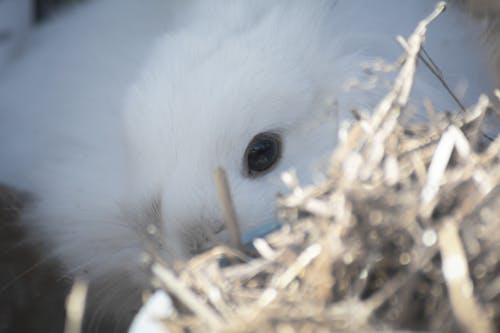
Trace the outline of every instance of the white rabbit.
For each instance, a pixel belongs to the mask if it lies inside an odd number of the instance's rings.
[[[164,0],[95,0],[72,8],[33,33],[28,51],[3,72],[0,82],[0,181],[34,193],[23,217],[33,238],[45,245],[47,253],[61,260],[68,274],[80,276],[107,284],[105,295],[121,299],[129,295],[123,291],[130,281],[139,287],[148,283],[139,260],[144,248],[152,249],[169,261],[190,256],[213,239],[224,240],[222,215],[213,178],[214,169],[219,165],[226,169],[243,233],[275,219],[274,195],[283,189],[278,176],[284,171],[294,167],[302,181],[309,182],[316,162],[334,147],[339,122],[348,118],[352,108],[370,109],[386,91],[383,86],[373,90],[345,89],[345,82],[355,77],[363,78],[362,65],[377,59],[395,61],[403,51],[395,36],[410,34],[419,21],[434,10],[434,0],[230,1],[168,2]],[[492,90],[485,58],[479,41],[481,30],[454,8],[449,8],[430,28],[426,48],[453,88],[468,82],[465,104],[474,101],[479,92]],[[454,110],[458,107],[427,69],[422,65],[415,84],[414,99],[417,103],[428,95],[439,110]]]

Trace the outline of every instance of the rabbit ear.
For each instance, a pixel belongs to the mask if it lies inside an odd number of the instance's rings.
[[[31,25],[32,17],[32,0],[5,0],[0,2],[0,70],[6,65],[19,50],[22,46]]]

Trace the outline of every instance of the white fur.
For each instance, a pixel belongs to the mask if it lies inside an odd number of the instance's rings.
[[[145,282],[138,259],[144,246],[152,247],[167,259],[189,256],[191,250],[222,225],[222,216],[213,181],[213,170],[220,165],[227,171],[243,232],[275,219],[274,196],[282,187],[279,180],[280,172],[295,167],[302,180],[309,181],[314,163],[334,146],[339,121],[348,117],[351,108],[371,108],[385,91],[383,87],[371,91],[343,90],[344,82],[354,77],[363,78],[361,64],[380,58],[394,62],[403,51],[394,38],[399,34],[407,36],[421,19],[434,10],[435,0],[231,1],[167,2],[163,0],[97,0],[71,9],[33,34],[29,50],[4,72],[0,82],[0,180],[33,192],[34,200],[23,218],[35,236],[63,261],[68,272],[103,281],[118,272],[127,272],[133,280]],[[471,103],[479,92],[490,89],[484,57],[478,44],[480,30],[452,7],[430,27],[427,48],[454,88],[462,81],[469,83],[465,101]],[[276,169],[264,176],[250,179],[243,174],[243,154],[253,135],[268,130],[279,130],[284,140],[283,158]],[[416,82],[414,101],[429,95],[439,109],[456,109],[455,104],[423,66]],[[145,229],[152,222],[160,231],[160,236],[151,236]]]

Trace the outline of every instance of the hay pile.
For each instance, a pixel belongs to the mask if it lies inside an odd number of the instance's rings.
[[[438,7],[432,15],[421,23],[409,40],[400,40],[407,52],[392,90],[380,103],[369,118],[360,117],[350,128],[340,131],[340,143],[331,158],[327,181],[317,187],[301,187],[292,172],[282,177],[292,193],[278,200],[280,214],[284,222],[282,229],[254,242],[257,258],[252,258],[228,248],[218,247],[193,259],[175,272],[156,262],[151,265],[157,284],[174,296],[177,313],[164,321],[165,332],[363,332],[406,330],[442,332],[460,331],[492,333],[500,330],[500,138],[486,139],[479,130],[487,112],[494,112],[492,103],[483,95],[471,110],[454,115],[432,114],[427,124],[403,124],[399,121],[407,103],[427,26],[443,7]]]

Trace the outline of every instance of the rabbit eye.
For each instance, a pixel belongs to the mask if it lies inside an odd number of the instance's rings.
[[[278,162],[281,157],[281,138],[278,134],[267,132],[256,135],[251,141],[247,147],[245,153],[245,171],[249,177],[254,177],[260,176],[271,170]]]

